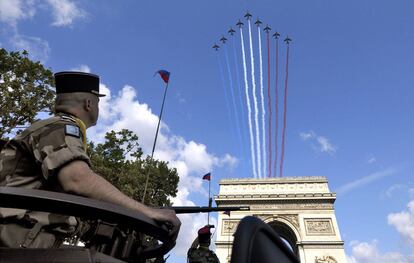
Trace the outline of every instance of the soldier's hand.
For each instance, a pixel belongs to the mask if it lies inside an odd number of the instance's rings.
[[[180,229],[181,223],[174,210],[168,209],[149,208],[149,209],[146,214],[148,216],[156,221],[160,222],[166,225],[169,229],[171,238],[175,241],[177,238]]]

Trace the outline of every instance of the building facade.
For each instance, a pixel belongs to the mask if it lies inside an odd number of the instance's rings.
[[[335,214],[334,205],[337,194],[329,192],[327,177],[285,177],[283,178],[253,179],[228,179],[220,181],[220,192],[215,198],[217,206],[250,206],[250,211],[232,211],[230,215],[220,213],[218,217],[216,251],[221,263],[229,262],[233,237],[239,221],[247,215],[252,215],[261,219],[275,230],[293,250],[302,263],[346,263],[344,248],[344,243],[341,238]]]

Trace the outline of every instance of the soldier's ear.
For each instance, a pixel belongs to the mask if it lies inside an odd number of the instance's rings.
[[[92,107],[92,103],[91,99],[85,99],[84,107],[85,111],[89,112],[89,110],[90,112]]]

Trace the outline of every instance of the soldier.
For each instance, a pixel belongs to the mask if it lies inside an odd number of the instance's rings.
[[[198,237],[195,239],[187,253],[188,259],[188,263],[219,263],[218,258],[214,252],[209,249],[211,241],[211,236],[210,229],[215,227],[212,225],[207,225],[198,230]]]
[[[86,153],[86,129],[97,124],[99,112],[99,97],[106,96],[99,93],[99,77],[93,74],[78,72],[60,72],[55,74],[56,93],[55,116],[47,119],[35,122],[28,128],[5,144],[0,154],[0,186],[20,187],[70,193],[113,203],[139,212],[159,222],[165,223],[171,227],[171,237],[176,240],[181,223],[173,210],[150,208],[126,196],[111,184],[100,176],[92,171],[90,167],[90,160]],[[47,248],[60,246],[64,238],[75,233],[79,225],[74,217],[18,209],[0,208],[0,247]]]

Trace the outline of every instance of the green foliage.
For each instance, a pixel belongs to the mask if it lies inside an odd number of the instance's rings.
[[[149,175],[149,179],[146,197],[145,204],[153,206],[171,206],[170,197],[175,197],[177,193],[177,189],[179,178],[176,169],[170,169],[167,162],[156,160],[152,160],[149,156],[143,159],[143,153],[138,143],[138,137],[131,131],[124,129],[118,132],[113,131],[106,133],[105,142],[96,146],[93,142],[89,143],[88,152],[91,158],[93,170],[102,176],[127,195],[140,202],[143,195],[147,172]]]
[[[54,102],[55,93],[51,88],[54,84],[53,74],[50,70],[45,68],[39,61],[36,62],[29,60],[27,51],[19,52],[12,52],[8,53],[5,49],[0,49],[0,106],[1,110],[0,119],[0,138],[2,138],[14,129],[27,124],[33,122],[37,113],[41,111],[52,111],[52,106]]]

